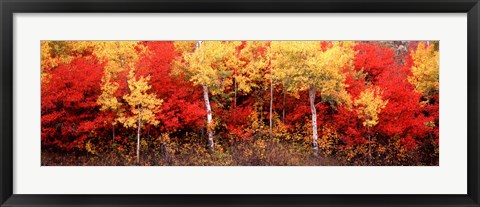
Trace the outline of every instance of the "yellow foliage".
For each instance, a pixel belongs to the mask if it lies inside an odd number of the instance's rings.
[[[118,121],[128,128],[133,127],[137,127],[138,116],[142,121],[151,124],[155,126],[159,124],[159,121],[155,119],[155,114],[159,112],[163,100],[156,98],[156,95],[148,92],[151,87],[148,83],[150,77],[141,77],[137,80],[135,76],[135,70],[133,69],[129,71],[128,80],[128,86],[130,90],[129,94],[123,96],[123,99],[127,102],[130,107],[130,111],[134,116],[124,116],[124,114],[118,118]]]
[[[425,122],[424,125],[429,128],[433,129],[437,126],[436,125],[434,121],[427,121],[429,122]]]
[[[180,69],[185,71],[189,76],[192,82],[197,85],[205,85],[213,95],[223,92],[224,87],[232,85],[232,68],[237,67],[241,63],[236,54],[236,47],[240,46],[242,42],[236,41],[198,41],[196,48],[192,51],[184,48],[183,59],[182,63],[176,63],[176,67],[180,67]],[[176,47],[185,47],[192,43],[186,42],[187,43],[176,42]]]
[[[249,128],[252,132],[254,134],[258,134],[262,135],[267,133],[268,128],[266,126],[265,128],[265,123],[262,121],[260,117],[261,115],[259,111],[260,110],[254,110],[249,116],[250,127]],[[259,107],[260,104],[256,103],[255,102],[254,107]]]
[[[97,153],[94,146],[90,141],[91,140],[88,140],[85,145],[85,148],[88,153],[93,154],[97,154]]]
[[[102,92],[97,101],[97,104],[101,106],[101,111],[112,110],[114,111],[118,109],[120,105],[119,101],[114,95],[118,88],[118,83],[115,82],[117,73],[129,68],[133,68],[138,58],[145,50],[144,48],[135,41],[41,41],[41,67],[42,81],[46,81],[48,74],[46,73],[47,69],[55,68],[61,63],[67,64],[75,57],[80,56],[87,50],[91,52],[102,61],[106,62],[105,70],[101,88]]]
[[[287,125],[286,125],[282,122],[277,119],[279,118],[275,118],[274,120],[274,124],[275,126],[273,129],[273,137],[278,138],[276,139],[293,140],[294,138],[288,131]]]
[[[107,62],[105,70],[105,74],[115,74],[124,70],[128,68],[133,68],[133,67],[139,56],[146,49],[140,45],[139,45],[137,41],[90,41],[92,42],[85,41],[85,42],[77,44],[78,48],[94,47],[93,54],[99,58]]]
[[[195,43],[196,45],[197,41],[174,41],[174,44],[175,50],[179,52],[180,53],[190,53],[194,52],[195,48]]]
[[[321,93],[323,101],[331,103],[343,103],[350,104],[350,98],[345,89],[345,75],[342,71],[344,68],[352,65],[355,53],[354,46],[354,42],[346,41],[337,41],[331,42],[331,47],[322,50],[321,42],[317,41],[272,41],[270,47],[272,74],[272,79],[276,81],[280,81],[289,92],[295,92],[307,89],[312,86],[317,88],[317,91]]]
[[[134,68],[134,65],[142,53],[146,51],[143,46],[139,45],[137,41],[78,41],[70,43],[73,51],[82,51],[92,47],[93,54],[106,63],[104,74],[102,78],[102,92],[97,101],[97,102],[101,107],[101,111],[106,111],[108,110],[117,111],[121,105],[114,94],[115,94],[118,89],[118,83],[114,82],[118,73],[130,68]]]
[[[245,157],[249,157],[253,155],[253,153],[252,149],[248,148],[246,148],[243,152],[243,156]]]
[[[318,141],[319,145],[319,147],[325,154],[330,155],[336,150],[337,146],[336,146],[339,140],[338,134],[337,133],[332,127],[324,125],[322,129],[322,136],[320,136]]]
[[[170,137],[169,133],[162,133],[157,139],[158,142],[163,143],[170,143],[171,140]]]
[[[264,41],[246,41],[244,47],[238,55],[241,59],[245,59],[246,63],[236,58],[236,62],[231,65],[236,68],[237,73],[233,75],[238,85],[238,90],[247,93],[251,92],[253,88],[258,88],[257,82],[264,80],[264,74],[261,73],[267,68],[269,59],[266,54],[261,55],[260,50],[265,50],[268,46],[268,42]]]
[[[41,69],[42,75],[46,70],[48,68],[52,68],[57,66],[58,64],[58,60],[54,58],[52,58],[51,52],[52,48],[50,46],[49,41],[41,41]]]
[[[102,94],[98,97],[97,102],[97,104],[101,106],[100,110],[103,111],[109,110],[116,111],[121,104],[118,101],[114,94],[118,89],[119,85],[115,82],[107,81],[103,84],[102,88]]]
[[[435,45],[431,44],[427,47],[422,41],[418,45],[416,50],[412,52],[412,58],[414,63],[412,67],[412,73],[413,75],[408,78],[409,82],[412,83],[417,91],[428,97],[435,94],[438,94],[439,88],[439,51],[435,49]]]
[[[358,165],[365,165],[365,163],[356,163],[357,161],[354,160],[354,158],[359,157],[364,157],[368,156],[368,144],[360,144],[358,145],[354,145],[346,146],[344,150],[343,148],[344,153],[346,153],[345,156],[347,160],[348,161],[352,161],[357,164]]]
[[[75,56],[79,54],[73,48],[74,44],[70,41],[41,41],[41,73],[42,81],[47,80],[43,78],[49,77],[47,73],[48,69],[52,69],[58,67],[58,65],[62,63],[67,65]]]
[[[258,156],[258,158],[262,160],[266,158],[266,144],[264,140],[262,139],[259,139],[255,140],[253,147],[254,150],[256,155]]]
[[[359,119],[363,120],[363,126],[372,127],[378,124],[379,118],[378,116],[383,108],[388,104],[388,100],[382,100],[382,92],[379,88],[371,87],[360,93],[360,95],[358,99],[354,101],[354,106],[358,107],[357,108],[358,116]]]

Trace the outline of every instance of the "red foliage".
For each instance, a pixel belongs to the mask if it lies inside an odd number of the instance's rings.
[[[439,94],[424,98],[407,79],[411,76],[412,58],[407,54],[403,56],[387,46],[374,42],[357,42],[355,47],[356,53],[353,68],[344,68],[346,89],[353,101],[357,99],[362,91],[369,87],[378,87],[382,92],[382,99],[389,102],[380,112],[377,125],[367,130],[358,116],[355,106],[348,105],[334,106],[321,102],[321,94],[317,92],[316,103],[318,129],[320,136],[325,125],[340,138],[339,144],[350,145],[361,145],[368,142],[367,138],[370,134],[378,145],[388,146],[399,138],[401,147],[411,152],[419,146],[434,140],[438,142],[439,132]],[[49,68],[42,82],[41,118],[42,126],[42,146],[52,147],[69,150],[82,145],[86,139],[96,137],[114,137],[111,123],[117,116],[116,112],[100,112],[96,101],[101,92],[101,85],[105,63],[101,63],[88,51],[75,58],[68,64],[62,64],[55,68]],[[162,133],[168,133],[177,138],[191,132],[199,134],[198,129],[205,128],[206,113],[202,90],[199,86],[194,86],[183,74],[172,76],[172,62],[179,56],[172,42],[165,41],[149,42],[139,43],[146,47],[147,52],[141,54],[135,66],[136,76],[149,76],[150,92],[156,94],[157,98],[162,99],[161,111],[156,117],[160,122],[159,126],[145,126],[144,132],[155,139]],[[225,89],[224,93],[210,96],[214,119],[216,123],[216,137],[232,138],[241,141],[245,141],[267,130],[252,129],[252,114],[258,114],[261,127],[268,127],[269,121],[270,91],[268,79],[254,81],[259,87],[248,93],[238,92],[234,102],[235,83]],[[285,97],[280,83],[273,91],[273,119],[275,123],[282,119],[282,111],[286,112],[284,123],[288,132],[296,135],[310,133],[303,127],[311,121],[311,113],[308,91],[297,91],[296,97],[287,93]],[[115,95],[121,103],[124,95],[128,93],[127,76],[130,69],[126,69],[110,80],[119,84],[119,89]],[[118,150],[124,150],[122,144],[128,144],[129,131],[119,126],[115,128],[115,143],[119,145]],[[332,42],[321,42],[322,50],[330,47]],[[265,55],[268,50],[262,48],[254,55]],[[245,42],[237,48],[238,52],[245,47]],[[263,69],[262,74],[269,73],[268,67]],[[233,72],[238,73],[234,67]]]
[[[408,82],[408,77],[411,73],[409,60],[405,66],[391,67],[386,70],[381,76],[378,84],[384,91],[383,97],[389,101],[387,105],[380,115],[380,123],[378,129],[387,136],[399,135],[405,145],[408,149],[412,149],[416,146],[414,140],[423,138],[429,130],[424,123],[432,120],[424,116],[420,101],[422,97],[420,93],[416,92],[413,85]]]
[[[438,138],[438,127],[431,129],[426,126],[426,122],[433,121],[438,125],[438,104],[429,104],[423,107],[421,103],[422,99],[422,95],[414,90],[414,86],[408,81],[411,71],[412,60],[409,56],[403,57],[405,64],[401,65],[395,61],[393,50],[375,43],[364,42],[357,44],[356,49],[359,51],[354,60],[356,71],[361,69],[370,74],[364,79],[355,77],[353,73],[347,70],[346,78],[347,90],[350,94],[353,100],[357,98],[360,92],[364,90],[366,86],[372,84],[379,87],[383,91],[382,100],[388,100],[388,103],[379,115],[379,123],[370,131],[375,131],[377,139],[387,141],[394,136],[399,136],[403,145],[407,149],[414,149],[421,140],[430,133],[434,133]],[[348,144],[357,144],[366,142],[367,131],[358,118],[355,110],[349,110],[344,107],[340,107],[335,115],[335,125],[336,131],[342,134],[341,139]]]
[[[387,135],[390,136],[397,134],[404,136],[412,133],[416,136],[423,136],[426,128],[424,122],[426,121],[422,113],[422,109],[420,106],[421,96],[422,95],[414,91],[414,86],[407,81],[407,80],[410,67],[390,67],[382,73],[378,84],[384,92],[382,97],[389,102],[387,105],[382,111],[380,118],[383,124],[379,125],[379,129]]]
[[[362,70],[367,73],[367,81],[376,81],[376,77],[386,69],[394,65],[395,64],[394,59],[394,51],[386,46],[383,46],[376,42],[360,42],[356,44],[355,49],[357,53],[354,60],[354,65],[356,70]]]
[[[234,135],[235,139],[242,140],[246,140],[250,139],[252,134],[252,130],[250,129],[250,125],[249,118],[253,111],[252,105],[246,104],[244,105],[235,107],[230,105],[230,110],[217,109],[216,111],[223,121],[224,122],[229,133]]]
[[[292,97],[287,95],[286,103],[287,109],[287,114],[285,120],[285,124],[292,126],[302,126],[306,124],[311,121],[312,113],[309,98],[308,90],[299,92],[299,98]],[[331,107],[326,104],[327,103],[320,102],[321,98],[320,93],[317,93],[316,100],[317,121],[317,125],[321,130],[321,126],[327,123],[331,123],[330,115],[332,111]],[[277,102],[281,103],[282,98],[279,94]],[[295,127],[289,127],[293,129]]]
[[[87,56],[73,59],[69,64],[62,64],[57,68],[52,70],[48,77],[42,80],[42,97],[41,101],[42,115],[41,121],[42,123],[42,146],[47,146],[52,145],[69,150],[81,143],[90,135],[95,128],[95,124],[94,119],[98,112],[98,108],[96,101],[100,93],[100,86],[104,65],[99,63],[95,57],[91,56]]]
[[[366,142],[365,136],[366,130],[362,124],[360,119],[358,119],[356,110],[352,109],[348,109],[345,105],[339,107],[337,111],[334,115],[334,129],[339,133],[339,137],[342,141],[348,145],[364,143]]]
[[[155,93],[159,99],[163,99],[163,103],[161,107],[161,111],[157,117],[160,121],[160,130],[176,131],[186,129],[193,129],[202,127],[204,123],[206,114],[201,91],[198,87],[195,87],[183,77],[173,77],[170,75],[172,62],[177,55],[172,42],[160,41],[162,42],[149,42],[142,42],[147,48],[148,53],[140,57],[137,64],[137,76],[150,76],[150,83],[152,87],[151,91]]]

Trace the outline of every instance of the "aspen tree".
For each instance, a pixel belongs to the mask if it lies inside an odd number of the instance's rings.
[[[328,48],[322,49],[321,43],[317,41],[274,41],[271,43],[272,63],[272,79],[276,79],[283,83],[285,88],[290,92],[296,93],[303,90],[308,90],[312,116],[312,142],[314,155],[318,155],[318,137],[316,103],[315,100],[317,92],[320,92],[322,101],[328,103],[333,107],[338,104],[346,103],[349,104],[350,100],[349,96],[345,89],[345,76],[341,71],[347,66],[351,66],[354,56],[354,42],[346,41],[341,42],[337,41],[332,42]]]
[[[439,89],[439,51],[435,49],[435,44],[427,44],[427,45],[422,42],[421,41],[418,45],[416,50],[412,52],[411,56],[413,60],[412,73],[408,80],[414,85],[416,90],[421,93],[427,98],[433,95],[438,93]]]
[[[269,68],[269,63],[270,59],[267,52],[269,46],[269,42],[265,41],[247,41],[244,46],[239,55],[241,59],[245,60],[245,62],[240,62],[241,68],[240,66],[236,74],[234,74],[235,82],[238,86],[238,90],[244,93],[250,93],[253,89],[258,89],[262,90],[268,86],[261,83],[265,83],[265,79],[269,80],[271,75],[267,72]],[[273,88],[273,84],[271,80],[269,85],[271,98],[270,103],[269,130],[270,134],[270,138],[272,138],[272,127],[273,125],[272,120]]]
[[[97,101],[97,103],[101,106],[100,110],[103,112],[109,112],[116,115],[110,119],[112,127],[112,142],[115,138],[115,127],[117,123],[117,118],[120,113],[122,113],[121,108],[121,103],[115,95],[119,87],[118,81],[122,81],[117,78],[118,73],[134,67],[135,62],[138,60],[139,55],[142,51],[141,48],[136,41],[92,41],[90,42],[85,42],[82,44],[76,44],[78,50],[87,47],[93,47],[93,53],[98,57],[107,63],[104,71],[104,75],[102,79],[102,92]]]
[[[236,59],[236,48],[242,43],[237,41],[198,41],[193,44],[190,42],[176,42],[175,46],[182,54],[183,60],[176,63],[176,67],[185,72],[191,82],[202,87],[205,106],[207,114],[208,148],[214,150],[213,132],[215,125],[213,121],[213,115],[209,96],[223,93],[224,89],[232,84],[232,68],[237,67],[238,62]]]
[[[354,106],[356,106],[359,119],[363,120],[362,125],[367,128],[368,137],[369,143],[368,142],[369,148],[369,153],[370,165],[371,163],[371,140],[370,129],[375,126],[379,123],[379,115],[382,109],[385,108],[388,103],[388,100],[382,100],[382,93],[380,89],[376,87],[371,87],[362,92],[361,92],[359,97],[354,102]]]
[[[140,145],[141,131],[142,123],[151,124],[156,126],[160,123],[155,117],[156,113],[160,112],[160,107],[163,101],[163,100],[157,98],[155,94],[149,92],[151,87],[148,83],[150,76],[137,78],[135,76],[135,69],[130,69],[128,76],[128,87],[130,91],[129,93],[123,96],[123,98],[129,106],[129,111],[131,115],[122,114],[118,119],[126,128],[137,128],[137,137],[136,158],[136,162],[139,163]]]

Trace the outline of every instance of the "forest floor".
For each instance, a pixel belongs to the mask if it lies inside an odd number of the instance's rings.
[[[61,151],[49,149],[42,149],[41,160],[42,166],[331,166],[346,165],[330,156],[322,155],[314,156],[311,148],[300,145],[296,145],[292,146],[273,142],[256,142],[249,145],[243,144],[225,147],[217,145],[214,151],[210,151],[205,147],[198,144],[185,144],[181,145],[171,144],[167,145],[165,144],[150,146],[142,146],[139,163],[136,163],[135,145],[121,150],[117,147],[88,152],[82,151]]]
[[[139,162],[136,161],[136,143],[132,141],[125,143],[117,143],[110,141],[103,141],[99,143],[88,143],[80,150],[61,151],[55,148],[42,147],[41,166],[438,166],[438,153],[433,152],[434,147],[428,145],[408,153],[397,152],[393,149],[381,151],[374,149],[371,156],[368,151],[368,147],[338,150],[334,148],[320,148],[318,155],[314,156],[312,146],[307,142],[290,142],[266,139],[233,142],[224,140],[216,143],[214,150],[210,150],[206,147],[206,143],[198,143],[198,141],[179,140],[163,141],[154,140],[141,142]],[[427,155],[421,154],[428,151]]]

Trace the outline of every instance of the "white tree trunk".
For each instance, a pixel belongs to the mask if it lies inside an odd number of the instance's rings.
[[[368,142],[368,146],[369,160],[369,164],[371,167],[372,163],[372,159],[371,148],[371,137],[370,132],[368,124],[367,126]]]
[[[270,88],[270,101],[269,118],[269,127],[270,139],[272,139],[273,135],[273,130],[272,132],[273,124],[272,120],[273,106],[273,81],[271,81]]]
[[[138,119],[138,126],[137,137],[137,141],[136,160],[137,164],[139,163],[139,159],[140,145],[140,134],[141,124],[140,126],[141,122],[141,107],[139,112]]]
[[[213,133],[213,129],[211,128],[212,122],[212,112],[209,100],[208,90],[207,86],[203,85],[204,94],[204,98],[207,114],[207,124],[208,142],[208,146],[212,151],[214,148]]]
[[[237,103],[237,89],[238,91],[237,83],[236,79],[234,79],[234,109],[236,109]]]
[[[263,114],[264,106],[263,95],[265,94],[262,93],[261,107],[260,110],[261,110],[260,117],[261,115],[260,119],[263,123]]]
[[[112,142],[116,141],[115,140],[115,126],[112,121]]]
[[[310,86],[309,91],[310,102],[312,114],[312,121],[313,143],[313,147],[314,155],[317,156],[318,154],[318,144],[317,139],[318,141],[317,122],[317,117],[315,105],[315,99],[316,89],[314,85]]]
[[[209,100],[208,89],[208,88],[204,83],[203,86],[204,98],[207,114],[207,124],[208,142],[208,146],[210,150],[214,150],[214,149],[213,130],[211,124],[212,126],[212,112]],[[198,41],[195,45],[195,50],[196,50],[202,45],[202,41]]]
[[[283,107],[282,118],[282,122],[285,123],[285,115],[286,99],[286,91],[287,90],[283,89]]]

